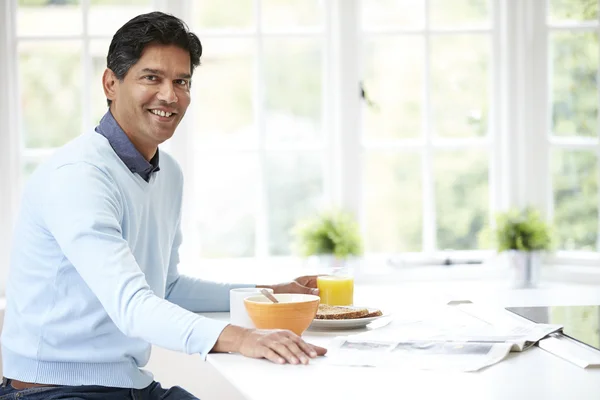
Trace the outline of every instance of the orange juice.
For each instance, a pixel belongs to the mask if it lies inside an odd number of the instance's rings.
[[[321,304],[336,305],[352,305],[353,303],[354,280],[352,277],[342,276],[319,276],[317,279],[317,284],[320,294]]]

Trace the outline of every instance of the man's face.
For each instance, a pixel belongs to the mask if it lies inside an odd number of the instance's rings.
[[[190,87],[191,77],[189,52],[176,46],[170,45],[150,44],[145,47],[138,62],[132,66],[125,76],[122,82],[118,81],[110,69],[106,71],[103,80],[105,92],[108,99],[112,100],[111,111],[114,117],[136,147],[146,157],[152,157],[158,145],[171,137],[184,115],[190,103]]]

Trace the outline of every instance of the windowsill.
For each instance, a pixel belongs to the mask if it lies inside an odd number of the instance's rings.
[[[355,279],[357,283],[390,283],[460,281],[469,281],[478,280],[485,281],[510,279],[512,272],[502,256],[489,258],[484,264],[426,265],[414,265],[392,266],[388,263],[386,258],[379,258],[375,257],[361,263],[355,271]],[[309,261],[305,261],[292,257],[283,258],[260,261],[251,259],[243,260],[203,260],[199,263],[189,264],[180,268],[181,273],[204,279],[226,282],[254,283],[265,284],[287,281],[297,276],[319,273],[318,267]],[[559,263],[543,266],[541,273],[541,281],[589,284],[600,284],[600,272],[599,263]]]

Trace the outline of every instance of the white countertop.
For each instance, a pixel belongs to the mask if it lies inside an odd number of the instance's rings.
[[[232,354],[209,354],[208,361],[229,383],[247,399],[258,400],[304,399],[397,399],[404,398],[435,399],[579,399],[600,399],[600,370],[585,370],[539,348],[535,347],[522,353],[512,353],[502,362],[475,373],[455,373],[387,368],[365,368],[322,365],[318,360],[307,366],[277,365],[264,360],[255,360]],[[407,310],[445,304],[450,300],[469,300],[495,307],[511,306],[600,304],[600,287],[587,285],[565,285],[557,283],[543,284],[539,289],[513,290],[501,282],[454,282],[442,283],[356,285],[355,303],[379,307],[395,315],[401,315]],[[365,331],[317,332],[308,330],[303,336],[306,341],[326,346],[329,340],[336,335]],[[212,318],[227,319],[229,314],[206,314]]]

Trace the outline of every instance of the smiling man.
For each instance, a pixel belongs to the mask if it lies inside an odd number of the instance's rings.
[[[325,353],[325,349],[305,343],[300,337],[288,331],[247,329],[199,316],[195,312],[228,310],[230,289],[249,285],[220,284],[180,275],[178,251],[182,241],[180,224],[183,183],[182,173],[174,158],[158,150],[158,146],[173,135],[189,105],[192,72],[199,63],[202,50],[200,42],[181,20],[166,14],[156,12],[135,17],[117,31],[111,43],[102,82],[109,109],[94,131],[85,133],[60,149],[32,175],[26,186],[15,233],[7,292],[8,299],[2,341],[4,378],[0,390],[0,398],[51,399],[196,399],[180,387],[163,389],[143,367],[149,361],[151,344],[204,357],[210,352],[238,352],[248,357],[265,358],[277,363],[308,363],[309,359]],[[316,293],[314,277],[301,277],[291,282],[270,286],[277,292]]]

